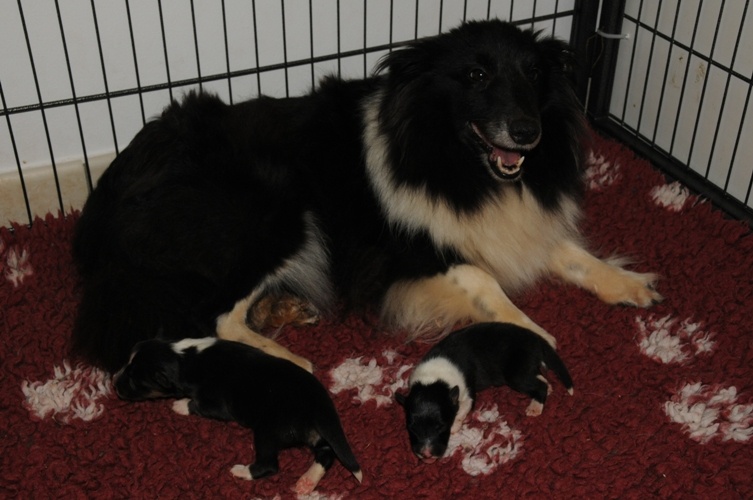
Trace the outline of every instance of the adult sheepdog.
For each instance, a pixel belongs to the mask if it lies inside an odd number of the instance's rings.
[[[193,93],[166,108],[160,117],[146,124],[103,174],[84,207],[75,235],[74,256],[81,275],[82,298],[72,340],[75,354],[112,372],[124,366],[135,343],[150,338],[175,339],[213,335],[250,344],[312,370],[312,365],[246,324],[246,312],[261,299],[289,296],[321,313],[335,305],[378,309],[385,324],[414,336],[447,331],[457,322],[504,321],[530,328],[554,345],[554,338],[517,308],[508,296],[549,274],[589,290],[605,301],[645,307],[661,299],[652,286],[656,276],[624,270],[616,262],[598,259],[586,249],[578,230],[582,179],[584,121],[571,84],[572,55],[565,44],[497,20],[466,23],[443,35],[417,40],[383,57],[373,77],[357,80],[325,79],[308,96],[280,99],[263,97],[228,106],[215,96]]]

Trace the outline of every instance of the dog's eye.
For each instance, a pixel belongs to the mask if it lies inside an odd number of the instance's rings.
[[[540,76],[540,72],[539,68],[535,66],[530,66],[532,67],[529,67],[526,73],[528,78],[531,82],[537,82]]]
[[[488,80],[488,74],[483,69],[479,68],[475,68],[470,71],[468,76],[472,80],[476,82],[484,82]]]

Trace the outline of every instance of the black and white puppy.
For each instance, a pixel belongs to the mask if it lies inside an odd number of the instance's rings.
[[[459,431],[465,418],[472,409],[477,392],[489,387],[506,385],[533,398],[526,412],[530,416],[540,415],[551,387],[542,374],[546,368],[553,370],[572,396],[573,386],[571,378],[564,364],[553,348],[540,336],[520,326],[504,323],[479,323],[456,331],[430,349],[411,374],[408,395],[396,394],[396,399],[405,409],[408,431],[412,450],[422,460],[430,463],[443,456],[446,451],[450,435]]]
[[[336,457],[361,482],[362,472],[345,436],[335,407],[324,386],[310,373],[289,361],[268,355],[255,348],[234,342],[213,338],[187,339],[172,343],[159,340],[148,340],[135,345],[129,363],[114,377],[116,393],[123,399],[138,400],[166,397],[182,398],[173,403],[173,410],[182,415],[194,414],[206,417],[237,422],[243,426],[253,429],[256,460],[251,466],[236,465],[230,470],[233,475],[250,480],[272,475],[278,471],[278,452],[284,448],[306,446],[311,448],[315,456],[315,462],[296,484],[294,491],[299,494],[311,493]]]

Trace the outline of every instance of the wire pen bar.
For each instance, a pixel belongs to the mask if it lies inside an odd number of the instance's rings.
[[[749,111],[753,68],[749,58],[739,57],[745,43],[745,29],[753,20],[748,2],[676,2],[673,9],[667,3],[624,0],[603,3],[602,17],[610,23],[604,30],[610,33],[629,33],[631,38],[604,42],[601,60],[612,61],[613,66],[593,72],[591,87],[598,98],[589,101],[587,111],[594,125],[622,141],[676,179],[733,216],[753,226],[753,164],[750,160],[753,149],[744,139],[744,130],[750,130],[753,120]]]
[[[366,77],[376,58],[417,38],[446,30],[465,20],[502,17],[523,28],[544,29],[561,37],[563,32],[582,49],[582,43],[596,33],[595,21],[601,9],[620,8],[625,21],[633,24],[641,36],[651,35],[650,64],[662,66],[665,79],[670,63],[653,53],[660,40],[670,44],[671,50],[686,51],[689,58],[699,58],[727,74],[726,90],[742,82],[749,86],[741,118],[746,121],[751,78],[735,68],[734,60],[728,65],[702,53],[691,40],[689,48],[675,38],[676,21],[670,35],[656,28],[662,7],[648,24],[642,18],[643,0],[635,17],[624,12],[625,1],[603,2],[596,0],[535,0],[531,3],[512,0],[465,0],[461,2],[438,0],[391,0],[387,2],[350,2],[339,0],[302,0],[252,1],[224,0],[211,4],[189,0],[127,0],[121,4],[101,1],[54,2],[54,9],[28,0],[0,0],[4,12],[17,17],[21,36],[12,52],[30,69],[29,83],[24,92],[2,80],[11,73],[0,74],[1,120],[0,125],[0,170],[0,176],[16,175],[24,216],[30,224],[35,216],[43,216],[30,200],[27,163],[50,169],[55,185],[54,202],[61,214],[69,214],[68,195],[61,190],[59,165],[69,165],[71,157],[80,157],[85,176],[85,189],[90,192],[96,180],[90,158],[103,154],[103,139],[115,154],[150,117],[190,88],[217,92],[230,103],[270,92],[291,97],[315,85],[320,68],[344,77]],[[627,103],[621,113],[604,112],[608,122],[618,122],[620,131],[645,144],[644,125],[652,124],[654,131],[659,128],[659,119],[643,111],[650,106],[647,96],[642,97],[637,123],[627,119]],[[59,41],[59,49],[49,50],[50,42],[40,43],[40,19],[55,18],[52,36]],[[55,50],[60,50],[59,59],[51,60],[63,77],[50,88],[48,67]],[[654,133],[647,136],[650,149],[665,155],[667,147]],[[721,182],[724,190],[741,185],[730,168]],[[81,36],[83,32],[93,40],[82,56]],[[636,88],[649,85],[649,73],[632,83]],[[753,179],[745,179],[745,200],[750,200]],[[122,44],[118,59],[113,59],[112,43]],[[642,56],[633,50],[629,63],[635,66]],[[591,67],[583,67],[578,80],[587,80]],[[38,119],[41,123],[33,140],[28,134]],[[92,56],[85,71],[81,69],[83,56]],[[733,160],[746,154],[735,145]],[[36,143],[33,160],[29,160],[30,144]],[[662,107],[666,85],[663,81],[660,102]],[[742,125],[735,135],[740,144]],[[714,119],[720,129],[722,114]],[[605,120],[595,119],[597,127]],[[117,36],[110,32],[115,25]]]

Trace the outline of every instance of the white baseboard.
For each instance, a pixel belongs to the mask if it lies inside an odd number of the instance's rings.
[[[29,220],[24,193],[24,185],[32,215],[32,220],[36,217],[45,217],[47,213],[58,214],[61,209],[53,169],[51,165],[23,169],[23,186],[17,170],[0,174],[0,225],[8,225],[12,222],[27,224]],[[66,214],[82,208],[89,192],[83,160],[57,163],[56,168],[64,210]],[[116,156],[112,153],[99,155],[89,159],[89,165],[94,185],[102,173]]]

